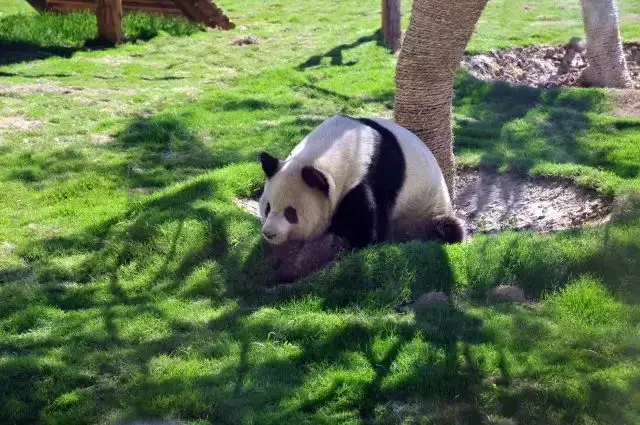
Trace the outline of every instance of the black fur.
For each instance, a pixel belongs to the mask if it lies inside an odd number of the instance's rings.
[[[301,172],[301,176],[307,185],[320,191],[326,196],[328,197],[329,193],[329,184],[324,174],[311,166],[304,166]]]
[[[465,239],[466,235],[462,222],[453,216],[447,215],[440,215],[424,221],[418,225],[413,225],[410,230],[400,230],[394,233],[393,238],[393,242],[399,243],[406,242],[413,240],[420,240],[425,242],[434,241],[442,243],[456,243],[461,242]]]
[[[363,248],[369,244],[378,241],[378,216],[376,203],[371,188],[365,184],[360,184],[348,192],[338,206],[334,215],[328,232],[339,236],[347,240],[352,247],[359,248]]]
[[[435,240],[444,243],[458,243],[464,241],[466,234],[465,229],[460,221],[454,217],[450,216],[439,216],[432,220],[434,231],[432,234],[435,236]]]
[[[458,219],[452,216],[442,215],[433,218],[423,223],[422,227],[416,234],[414,239],[419,239],[423,241],[436,241],[442,243],[458,243],[463,241],[466,237],[466,233],[462,224]]]
[[[267,178],[271,178],[277,172],[280,165],[280,162],[278,158],[274,157],[269,154],[265,152],[260,152],[260,160],[262,168]]]
[[[329,231],[347,240],[352,247],[360,248],[375,243],[381,242],[389,239],[392,231],[390,224],[390,216],[398,195],[404,183],[406,175],[406,164],[402,150],[396,137],[392,132],[371,119],[356,119],[357,121],[374,129],[378,135],[378,141],[367,173],[359,185],[347,193],[339,205],[332,221]]]

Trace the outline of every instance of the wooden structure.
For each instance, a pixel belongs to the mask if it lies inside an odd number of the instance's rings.
[[[122,19],[122,0],[97,0],[96,10],[99,38],[116,44],[122,40],[122,27],[121,23]]]
[[[381,8],[382,8],[381,24],[385,43],[394,54],[401,48],[401,36],[402,32],[401,27],[401,0],[382,0]]]
[[[209,0],[27,0],[34,8],[43,11],[65,12],[83,10],[95,10],[99,18],[105,12],[113,18],[118,13],[118,9],[124,12],[143,12],[173,15],[183,15],[188,19],[195,22],[200,22],[209,27],[228,30],[236,27],[224,13],[213,1]]]

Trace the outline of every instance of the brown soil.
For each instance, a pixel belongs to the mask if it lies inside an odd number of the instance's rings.
[[[543,88],[577,86],[581,85],[579,78],[586,65],[585,51],[582,43],[577,40],[573,40],[566,45],[544,46],[533,46],[521,48],[513,48],[501,50],[493,50],[486,54],[470,56],[465,56],[461,63],[462,67],[466,69],[476,78],[487,81],[504,81],[514,84]],[[640,43],[625,43],[624,48],[628,66],[635,88],[640,88]]]
[[[518,230],[533,230],[539,232],[546,232],[605,222],[608,218],[611,210],[611,203],[597,195],[595,191],[577,187],[566,181],[546,178],[528,178],[510,174],[497,174],[475,170],[459,170],[456,186],[456,215],[463,220],[469,234],[482,233],[493,233],[509,229]],[[235,204],[255,216],[259,216],[258,203],[255,199],[236,199]]]
[[[261,42],[256,37],[250,36],[244,36],[246,37],[241,37],[232,41],[229,45],[237,46],[250,45],[254,44],[258,44]]]
[[[461,170],[456,181],[456,215],[465,221],[468,233],[492,233],[509,229],[545,232],[580,226],[586,224],[595,223],[606,218],[610,211],[610,202],[598,196],[596,192],[576,186],[567,181],[545,178],[528,178],[510,174],[497,174],[474,170]]]

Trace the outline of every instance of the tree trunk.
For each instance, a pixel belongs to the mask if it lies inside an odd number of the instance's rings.
[[[582,80],[584,84],[600,87],[615,87],[619,88],[630,87],[632,82],[630,77],[622,47],[619,29],[618,11],[614,0],[581,0],[584,25],[587,38],[586,54],[588,67],[583,71]]]
[[[96,9],[96,13],[98,24],[98,28],[99,38],[104,41],[115,44],[122,40],[122,27],[121,23],[122,19],[122,0],[97,0]]]
[[[452,146],[453,141],[451,117],[454,77],[464,51],[487,0],[414,0],[410,24],[404,39],[398,62],[396,76],[395,120],[419,136],[435,156],[442,170],[452,198],[454,193],[455,165]]]
[[[401,43],[401,0],[382,0],[382,28],[384,36],[384,42],[394,54],[400,49]]]

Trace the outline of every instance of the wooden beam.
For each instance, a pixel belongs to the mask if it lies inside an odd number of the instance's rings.
[[[98,24],[99,39],[115,44],[122,40],[122,0],[97,0],[96,7],[96,13]]]
[[[203,21],[202,16],[197,8],[193,2],[189,0],[174,0],[176,7],[181,10],[186,17],[190,20],[195,21]]]
[[[384,42],[394,54],[400,49],[401,43],[401,0],[382,0],[382,28],[384,36]]]
[[[218,27],[226,30],[233,29],[235,26],[221,10],[210,0],[174,0],[176,5],[189,19],[201,22],[210,27]]]
[[[111,43],[116,43],[122,40],[122,33],[121,24],[123,11],[141,11],[164,14],[182,14],[192,21],[201,22],[210,27],[215,27],[227,30],[235,28],[235,26],[224,13],[212,0],[26,0],[32,3],[35,7],[39,5],[46,10],[61,12],[68,12],[78,10],[94,10],[98,19],[99,36],[102,40]]]

